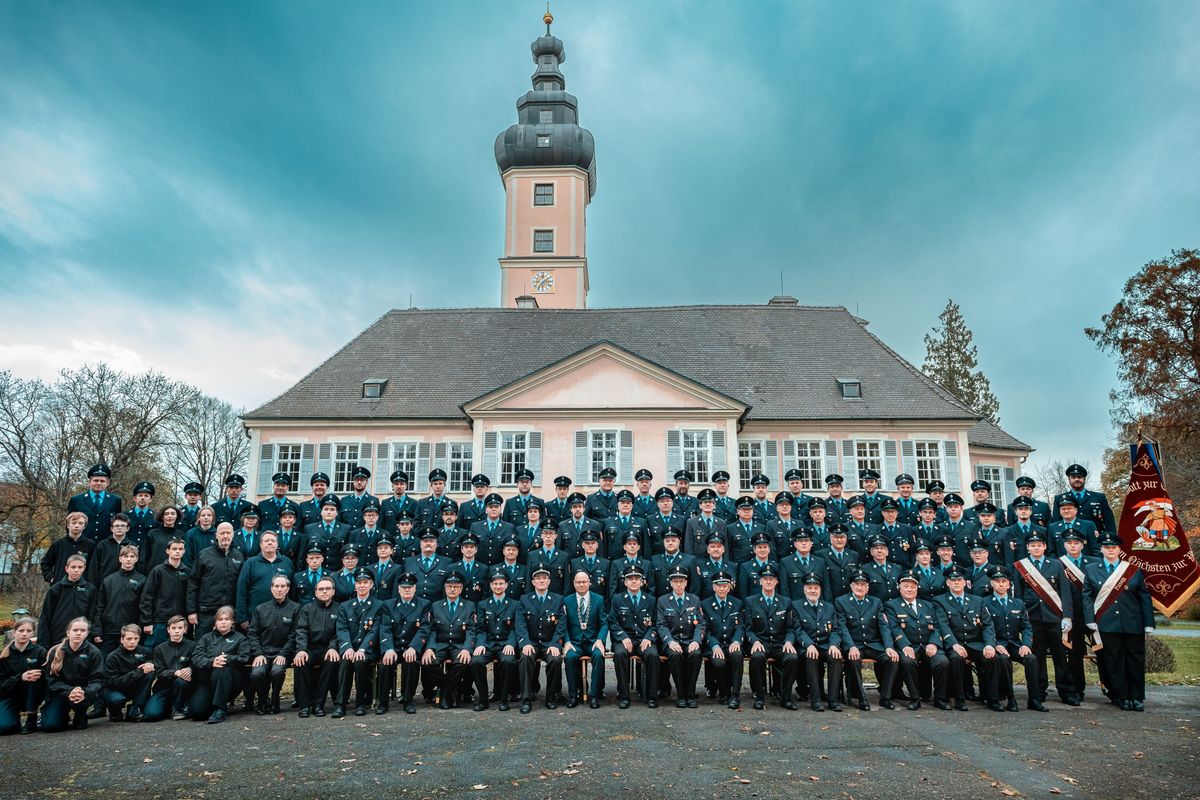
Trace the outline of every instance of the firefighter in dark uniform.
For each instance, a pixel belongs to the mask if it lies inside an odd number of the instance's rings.
[[[974,504],[964,512],[964,517],[976,521],[981,527],[985,527],[983,521],[979,519],[979,507],[985,503],[996,509],[995,505],[991,499],[992,486],[988,481],[977,480],[972,483],[970,488],[974,494]],[[992,512],[994,517],[993,523],[1002,528],[1007,527],[1008,521],[1003,509],[998,509]]]
[[[723,469],[712,473],[710,481],[716,495],[713,513],[718,518],[723,520],[728,524],[736,520],[735,498],[728,495],[730,479],[729,473]]]
[[[692,473],[684,468],[675,472],[673,478],[676,482],[674,504],[675,512],[686,518],[697,515],[699,511],[697,498],[688,494],[689,486],[695,479]],[[715,503],[715,491],[713,494]]]
[[[77,511],[86,514],[88,518],[83,535],[94,542],[106,539],[110,535],[112,517],[122,511],[122,500],[120,496],[107,491],[112,475],[111,469],[105,464],[101,463],[91,466],[88,471],[89,490],[71,497],[66,508],[68,513]],[[57,581],[62,575],[55,575],[52,580]]]
[[[349,529],[338,521],[339,501],[336,497],[328,495],[321,502],[321,514],[316,522],[306,525],[304,532],[308,545],[318,545],[324,553],[326,566],[333,572],[341,568],[341,558],[344,548],[348,543]]]
[[[948,694],[954,701],[954,710],[967,711],[966,701],[972,694],[968,688],[969,670],[973,664],[980,672],[981,686],[989,685],[995,654],[995,630],[991,614],[982,598],[966,592],[966,574],[961,568],[955,567],[946,572],[948,592],[938,597],[936,609],[943,634],[942,647],[950,663]]]
[[[902,473],[895,478],[895,484],[899,496],[895,498],[898,510],[897,523],[912,526],[916,525],[918,518],[918,500],[912,497],[915,482],[912,476],[906,473]]]
[[[812,535],[814,550],[819,551],[829,547],[829,527],[831,523],[828,518],[825,498],[815,497],[809,500],[807,518],[805,526]]]
[[[868,595],[870,580],[866,572],[859,570],[851,576],[851,593],[834,601],[842,631],[851,682],[861,710],[871,710],[863,690],[862,671],[862,659],[872,659],[874,662],[881,707],[890,710],[896,708],[891,699],[893,685],[900,656],[892,647],[893,638],[888,617],[879,598]]]
[[[794,601],[802,600],[805,596],[804,585],[809,573],[816,573],[821,579],[822,595],[828,603],[832,604],[832,595],[829,588],[827,563],[825,559],[812,553],[813,544],[811,532],[803,528],[798,528],[793,532],[794,551],[780,561],[781,580],[780,585],[780,592]]]
[[[1010,549],[1008,543],[1006,528],[1000,526],[997,522],[997,510],[995,505],[989,501],[982,501],[974,509],[980,528],[976,535],[986,543],[989,551],[988,562],[994,565],[1005,565],[1008,561]]]
[[[300,517],[299,521],[302,532],[308,533],[308,526],[321,522],[321,510],[322,504],[327,497],[337,500],[335,496],[327,492],[330,482],[329,476],[323,472],[315,472],[310,479],[310,485],[312,492],[312,497],[300,503]]]
[[[711,577],[712,595],[700,602],[706,620],[707,640],[705,653],[711,670],[711,687],[710,696],[715,696],[730,709],[737,709],[740,705],[740,694],[743,675],[744,652],[743,648],[745,636],[743,603],[732,595],[733,575],[725,570],[718,570]]]
[[[389,689],[395,682],[396,665],[400,665],[399,699],[406,714],[415,714],[414,698],[420,671],[420,657],[425,648],[429,625],[428,618],[430,603],[416,595],[418,577],[410,572],[404,572],[397,577],[398,597],[385,604],[387,619],[383,640],[387,643],[380,662],[379,673],[380,698],[375,713],[384,715],[389,709]]]
[[[199,482],[191,481],[184,485],[183,490],[185,497],[185,502],[180,508],[180,517],[177,527],[185,533],[197,525],[196,520],[199,512],[203,506],[201,499],[205,489]]]
[[[943,481],[934,479],[926,483],[925,489],[928,499],[932,500],[937,507],[936,521],[940,523],[944,522],[948,519],[948,515],[944,507],[944,502],[946,487]]]
[[[941,535],[937,516],[939,509],[937,503],[930,498],[926,497],[917,502],[917,521],[913,524],[914,534],[917,539],[922,539],[933,544]]]
[[[929,601],[946,592],[945,578],[943,572],[932,563],[932,544],[924,539],[918,539],[914,547],[914,556],[915,562],[912,570],[918,581],[918,595],[921,599]]]
[[[320,547],[313,545],[308,547],[305,556],[306,568],[295,572],[292,579],[292,597],[301,607],[315,601],[315,590],[318,582],[323,578],[332,574],[323,567],[324,553]]]
[[[848,522],[848,511],[847,502],[843,495],[844,478],[838,474],[834,473],[824,477],[828,495],[825,499],[826,517],[827,524],[844,523]]]
[[[461,558],[461,538],[468,532],[457,526],[458,504],[452,499],[447,499],[441,510],[441,521],[438,530],[438,553],[455,562]]]
[[[1059,518],[1052,522],[1048,530],[1051,553],[1060,556],[1065,550],[1062,540],[1067,531],[1078,531],[1085,541],[1084,552],[1094,558],[1099,558],[1101,554],[1098,533],[1096,524],[1079,516],[1079,502],[1075,496],[1070,493],[1056,497],[1056,514]]]
[[[754,697],[754,709],[763,710],[767,688],[767,660],[773,659],[782,676],[779,686],[781,707],[795,711],[797,707],[791,697],[798,667],[795,626],[791,602],[777,592],[779,575],[778,568],[771,563],[759,573],[760,592],[742,599],[746,616],[745,629],[749,644],[751,689]]]
[[[732,562],[742,565],[754,557],[754,539],[761,534],[767,536],[767,543],[772,543],[765,525],[755,520],[755,499],[749,496],[742,496],[735,502],[738,520],[727,526],[725,531],[727,554]]]
[[[291,488],[291,478],[288,473],[276,472],[272,477],[273,495],[259,502],[262,530],[279,530],[280,520],[284,510],[291,509],[298,520],[300,516],[300,506],[286,496]]]
[[[363,521],[361,525],[351,530],[347,536],[347,541],[355,546],[359,554],[360,564],[366,566],[373,566],[378,559],[376,545],[388,532],[378,525],[380,514],[380,508],[377,502],[372,498],[362,504],[357,514]],[[378,579],[376,582],[378,590]]]
[[[765,530],[758,530],[752,538],[753,557],[738,566],[738,596],[744,600],[760,593],[760,578],[763,572],[769,567],[773,567],[778,579],[779,571],[779,563],[771,558],[771,537]]]
[[[339,603],[346,602],[354,597],[354,587],[355,577],[358,567],[358,552],[352,544],[344,544],[340,556],[341,568],[331,573],[331,578],[334,582],[335,590],[334,599]]]
[[[900,508],[899,501],[893,498],[887,497],[882,502],[880,506],[883,520],[879,533],[889,541],[889,559],[903,570],[912,566],[912,547],[915,542],[915,532],[910,525],[899,521]]]
[[[473,497],[462,502],[459,508],[457,523],[460,528],[467,531],[471,530],[474,524],[486,518],[486,507],[485,500],[491,484],[490,479],[487,475],[481,473],[472,476],[471,481]]]
[[[501,519],[503,499],[498,493],[490,493],[484,498],[485,518],[472,524],[471,532],[477,536],[480,542],[480,559],[492,566],[501,561],[503,543],[511,539],[516,539],[515,528],[511,523]],[[529,543],[518,540],[520,545],[518,559],[525,564]]]
[[[849,547],[847,530],[845,525],[839,522],[829,525],[830,547],[817,553],[826,561],[826,585],[830,590],[829,598],[831,602],[850,593],[850,578],[859,570],[859,558],[857,553]]]
[[[488,566],[476,558],[477,554],[479,541],[477,535],[469,533],[464,533],[460,543],[462,559],[453,565],[452,569],[462,575],[464,583],[463,598],[472,602],[477,603],[487,595],[487,588],[490,581],[490,571]]]
[[[566,634],[566,616],[561,593],[552,590],[553,575],[550,569],[541,565],[531,565],[532,590],[525,593],[521,599],[516,614],[516,636],[520,657],[519,662],[522,703],[519,713],[526,714],[531,713],[540,661],[545,661],[546,681],[545,707],[550,710],[556,709],[562,681],[562,657]]]
[[[597,533],[598,537],[597,541],[603,543],[604,524],[586,516],[585,510],[587,499],[582,493],[573,492],[566,499],[567,512],[564,518],[558,522],[559,538],[563,548],[574,558],[582,553],[582,533],[589,531]],[[601,556],[607,554],[607,548],[602,548]]]
[[[494,566],[505,571],[508,581],[506,594],[510,599],[519,600],[528,589],[529,585],[529,577],[528,566],[519,562],[520,544],[514,537],[502,542],[502,560]]]
[[[794,551],[793,534],[796,530],[805,526],[792,517],[794,496],[786,490],[776,494],[774,500],[776,511],[776,517],[767,523],[766,529],[771,538],[772,552],[774,560],[781,561]],[[805,511],[805,519],[808,520],[806,504]]]
[[[532,494],[531,490],[535,475],[531,470],[524,468],[517,471],[515,478],[518,494],[510,498],[505,503],[502,518],[516,526],[525,523],[529,506],[533,503],[543,506],[544,502],[541,498]]]
[[[1007,545],[1006,556],[1006,564],[1010,565],[1028,556],[1027,541],[1032,533],[1036,532],[1041,534],[1045,543],[1049,543],[1046,528],[1035,524],[1032,519],[1034,501],[1028,497],[1018,496],[1009,507],[1011,524],[1004,531],[1004,537]]]
[[[382,535],[376,545],[376,558],[374,563],[366,567],[371,570],[374,575],[374,584],[373,595],[381,601],[388,602],[397,596],[398,586],[397,582],[399,577],[403,572],[403,566],[394,560],[394,546],[392,538],[387,535]]]
[[[256,506],[241,497],[245,482],[245,478],[238,473],[232,473],[226,477],[224,482],[226,497],[213,505],[215,516],[215,523],[228,522],[238,526],[245,511],[252,508],[258,510]]]
[[[380,526],[395,536],[398,531],[398,523],[402,515],[407,513],[410,519],[415,519],[418,512],[418,501],[412,498],[407,492],[410,481],[408,473],[402,470],[394,470],[389,477],[393,491],[393,495],[381,501],[380,506],[381,511]]]
[[[542,567],[550,573],[550,590],[560,595],[569,584],[570,558],[569,554],[555,545],[558,533],[556,524],[548,521],[542,528],[542,547],[530,554],[528,565],[531,579],[535,570]]]
[[[645,518],[650,548],[649,555],[657,555],[663,552],[663,538],[667,530],[673,530],[678,533],[681,541],[681,549],[687,521],[684,517],[674,512],[674,492],[668,487],[660,487],[654,494],[656,509],[653,513]]]
[[[680,708],[698,708],[696,689],[706,638],[706,622],[699,598],[686,590],[692,575],[683,565],[673,567],[668,576],[671,591],[659,597],[656,608],[657,636],[662,653],[667,656],[667,665],[676,688],[676,706]]]
[[[560,524],[570,515],[570,506],[568,501],[569,491],[572,481],[568,476],[561,475],[554,478],[556,497],[545,503],[545,513],[547,519],[553,519]]]
[[[1142,570],[1130,563],[1121,577],[1115,573],[1120,566],[1121,541],[1116,532],[1106,532],[1100,540],[1102,558],[1086,567],[1083,606],[1083,623],[1096,634],[1096,640],[1102,647],[1098,656],[1107,665],[1109,700],[1123,710],[1139,712],[1144,711],[1145,659],[1145,636],[1153,632],[1155,624],[1152,602]],[[1123,578],[1127,579],[1123,586],[1118,585]]]
[[[723,543],[726,542],[727,527],[725,521],[714,515],[716,492],[706,488],[698,494],[699,508],[697,515],[684,514],[685,522],[683,549],[686,554],[701,557],[705,551],[707,542],[712,533],[719,534]],[[676,496],[674,508],[678,509],[678,496]]]
[[[635,565],[629,567],[623,575],[625,591],[614,594],[610,606],[609,627],[612,643],[614,667],[618,684],[618,707],[625,710],[630,707],[631,658],[637,655],[642,661],[646,679],[644,689],[648,708],[656,708],[658,695],[659,655],[655,617],[656,600],[648,593],[643,591],[644,569]]]
[[[417,595],[431,603],[441,600],[443,593],[443,586],[453,564],[445,557],[437,554],[438,533],[436,528],[426,527],[422,532],[420,538],[420,553],[405,560],[403,571],[413,573],[418,579]]]
[[[278,534],[278,541],[279,553],[287,557],[295,564],[300,564],[303,560],[302,556],[306,548],[305,538],[296,525],[297,517],[297,510],[293,508],[285,508],[282,513],[277,528],[269,528],[265,530],[276,530]]]
[[[1083,590],[1087,567],[1099,560],[1083,554],[1084,538],[1078,531],[1072,530],[1063,535],[1062,543],[1066,552],[1057,558],[1064,570],[1064,576],[1071,586],[1072,610],[1072,627],[1069,633],[1069,647],[1067,656],[1070,691],[1064,701],[1067,705],[1076,706],[1081,704],[1085,696],[1086,682],[1084,663],[1088,650],[1088,628],[1083,622]],[[1097,663],[1102,685],[1108,686],[1107,667],[1098,658]]]
[[[1019,476],[1015,482],[1018,496],[1009,505],[1008,513],[1010,525],[1015,518],[1014,507],[1018,499],[1024,498],[1030,501],[1032,510],[1031,517],[1032,524],[1047,529],[1052,518],[1052,511],[1049,505],[1045,501],[1034,499],[1033,492],[1036,487],[1035,479],[1025,476]]]
[[[816,572],[809,572],[802,579],[803,588],[792,601],[795,623],[796,640],[805,657],[806,689],[811,710],[823,713],[821,673],[825,669],[827,680],[824,694],[830,711],[840,712],[839,694],[842,677],[844,644],[834,602],[822,597],[824,577]],[[806,691],[800,691],[802,698]]]
[[[1067,578],[1063,563],[1046,555],[1047,544],[1044,532],[1034,529],[1024,542],[1029,554],[1015,563],[1010,571],[1012,596],[1022,601],[1028,614],[1032,631],[1032,651],[1038,665],[1036,686],[1027,674],[1030,697],[1044,703],[1048,694],[1047,654],[1051,657],[1054,667],[1057,691],[1062,702],[1070,705],[1069,699],[1074,691],[1063,642],[1069,636],[1074,624],[1074,602],[1071,584]],[[1043,592],[1049,595],[1050,603],[1042,596]]]
[[[884,602],[899,596],[897,583],[901,568],[889,560],[890,541],[881,533],[867,543],[871,559],[859,568],[869,576],[869,594]]]
[[[706,546],[707,557],[700,559],[697,564],[698,578],[698,588],[696,593],[703,600],[713,595],[713,581],[716,575],[722,572],[726,572],[732,576],[736,574],[737,565],[727,560],[724,556],[725,549],[724,538],[720,533],[714,532],[709,534]]]
[[[478,699],[472,709],[479,712],[489,708],[487,681],[487,665],[494,662],[494,693],[501,711],[509,710],[508,695],[516,677],[518,644],[516,618],[521,604],[508,596],[508,576],[503,567],[493,567],[490,576],[490,595],[476,603],[476,638],[471,667]]]
[[[427,639],[421,661],[423,668],[422,682],[427,689],[436,686],[440,691],[440,708],[449,709],[457,705],[462,680],[468,673],[476,640],[476,619],[475,604],[460,598],[463,577],[452,571],[446,575],[443,585],[444,598],[433,603],[430,609]]]
[[[637,533],[640,545],[639,552],[648,558],[650,554],[649,537],[646,523],[643,519],[632,514],[634,497],[631,491],[623,490],[616,493],[616,512],[604,521],[604,538],[608,545],[608,558],[612,560],[622,557],[623,543],[630,533]]]
[[[364,716],[372,704],[372,700],[375,666],[380,657],[381,635],[386,635],[388,616],[383,603],[372,596],[373,574],[368,568],[360,567],[355,575],[355,598],[340,604],[336,624],[338,649],[341,659],[338,692],[332,718],[345,717],[352,683],[355,689],[355,716]]]
[[[787,485],[787,494],[791,498],[792,510],[792,518],[799,523],[806,526],[810,524],[809,508],[814,498],[804,493],[804,475],[799,469],[793,468],[786,471],[784,478]],[[776,498],[778,508],[778,494]]]
[[[613,489],[617,474],[615,469],[605,467],[598,474],[599,489],[586,497],[585,512],[586,516],[604,525],[609,518],[617,514],[617,496]]]
[[[412,508],[404,508],[396,517],[391,529],[385,528],[395,540],[395,550],[393,556],[397,563],[403,564],[408,557],[415,555],[420,551],[419,536],[415,528],[415,516]]]
[[[610,585],[608,579],[610,568],[610,561],[599,556],[598,551],[600,535],[597,531],[587,530],[582,535],[583,555],[572,559],[570,563],[570,573],[574,575],[581,571],[589,575],[591,590],[600,595],[606,600],[610,597]]]
[[[1074,497],[1081,520],[1092,522],[1096,526],[1097,534],[1106,532],[1117,533],[1117,529],[1113,514],[1106,496],[1101,492],[1090,491],[1085,488],[1087,470],[1079,464],[1073,464],[1064,471],[1071,488],[1070,491],[1056,496],[1054,520],[1060,519],[1058,499],[1067,496]]]
[[[438,468],[434,468],[428,474],[428,479],[431,491],[430,495],[418,501],[418,523],[423,527],[439,527],[442,523],[442,510],[444,505],[451,500],[445,493],[447,477],[445,470]]]
[[[1013,685],[1013,661],[1019,659],[1024,667],[1028,690],[1027,708],[1042,712],[1049,711],[1037,697],[1039,678],[1039,663],[1032,650],[1032,629],[1025,605],[1011,594],[1011,575],[1005,566],[994,566],[990,569],[993,592],[987,604],[992,617],[996,638],[996,654],[992,672],[993,677],[987,705],[994,711],[1018,712]],[[1002,700],[1007,700],[1007,705],[1002,705]]]
[[[753,521],[766,528],[767,524],[773,520],[778,518],[775,505],[767,494],[767,490],[770,484],[770,479],[761,472],[752,477],[751,483],[754,501]]]
[[[129,522],[129,528],[128,537],[140,547],[146,539],[147,535],[155,526],[155,513],[149,504],[156,492],[154,485],[148,481],[143,481],[134,486],[133,494],[135,503],[126,512]]]
[[[941,710],[950,710],[947,692],[949,661],[941,649],[945,633],[941,626],[933,602],[919,597],[920,580],[914,570],[907,570],[899,578],[900,596],[886,602],[884,606],[893,638],[892,646],[900,655],[899,672],[909,699],[908,710],[919,710],[923,697],[928,698],[928,692],[921,690],[932,680],[934,706]]]
[[[859,496],[863,500],[866,513],[866,521],[875,525],[879,525],[883,522],[880,506],[885,496],[878,491],[881,476],[879,472],[871,468],[860,470],[860,483],[864,492]]]
[[[686,590],[694,594],[698,594],[699,576],[695,558],[681,552],[679,534],[674,530],[668,530],[664,542],[664,552],[651,558],[648,578],[656,596],[660,597],[671,592],[670,574],[677,569],[683,569],[688,573],[689,579]]]
[[[653,479],[653,475],[650,470],[642,468],[637,470],[634,476],[634,480],[638,490],[634,497],[633,513],[644,520],[657,512],[656,500],[650,489]]]

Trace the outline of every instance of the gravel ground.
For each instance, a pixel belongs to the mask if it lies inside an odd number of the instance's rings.
[[[778,709],[732,711],[703,701],[699,710],[602,707],[549,711],[538,704],[532,714],[435,710],[419,705],[416,714],[298,720],[292,712],[269,718],[237,713],[222,725],[170,721],[140,725],[94,722],[86,732],[8,737],[0,744],[4,797],[138,798],[361,798],[369,796],[515,798],[784,797],[894,798],[916,787],[922,796],[950,798],[1023,796],[1200,798],[1197,767],[1200,687],[1151,688],[1145,714],[1123,712],[1091,699],[1078,709],[1052,703],[1050,713],[994,713],[973,704],[970,712],[854,710],[839,714]]]

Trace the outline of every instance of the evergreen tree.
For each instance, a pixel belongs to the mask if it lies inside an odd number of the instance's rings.
[[[932,333],[925,335],[926,355],[921,370],[982,417],[999,425],[999,404],[990,387],[990,383],[978,368],[977,349],[973,343],[973,334],[967,326],[958,305],[949,299],[946,308],[939,316],[940,325],[935,327]]]

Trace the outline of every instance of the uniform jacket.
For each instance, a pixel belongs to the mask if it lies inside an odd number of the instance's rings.
[[[747,638],[751,646],[760,641],[768,650],[788,642],[795,644],[796,638],[792,604],[789,599],[776,592],[770,604],[760,593],[747,598],[742,598],[746,619],[745,625]]]
[[[799,650],[803,650],[810,646],[814,645],[823,650],[831,646],[842,648],[845,644],[841,637],[842,627],[838,621],[834,603],[823,598],[818,601],[815,607],[801,594],[800,598],[792,600],[795,638]]]
[[[417,578],[417,596],[432,602],[443,596],[443,587],[446,577],[449,573],[452,563],[443,556],[435,555],[428,569],[424,566],[424,559],[420,554],[405,560],[404,571],[413,573]]]
[[[884,606],[892,636],[892,648],[898,650],[908,646],[920,650],[932,643],[940,649],[945,637],[934,603],[919,597],[915,601],[916,611],[900,597],[887,601]]]
[[[701,608],[705,616],[707,637],[706,649],[710,652],[715,647],[727,648],[733,642],[743,643],[745,639],[745,615],[742,601],[729,594],[722,609],[715,594],[701,601]]]
[[[563,605],[566,612],[566,639],[577,648],[585,648],[597,642],[603,646],[609,634],[607,609],[604,596],[594,591],[589,591],[588,612],[586,620],[580,619],[579,597],[577,593],[572,592],[564,598]],[[587,651],[581,655],[590,655]]]
[[[384,603],[372,597],[361,600],[356,597],[339,605],[336,623],[337,641],[337,650],[344,656],[351,651],[364,650],[368,661],[377,661],[381,654],[380,639],[383,629],[387,627],[389,619]]]
[[[837,598],[834,602],[843,636],[843,641],[847,646],[868,647],[878,650],[885,650],[893,640],[890,623],[879,598],[868,595],[860,604],[852,594]]]
[[[986,605],[992,617],[997,645],[1015,649],[1024,646],[1032,647],[1032,629],[1027,610],[1021,601],[1010,594],[1005,603],[994,595],[988,599]],[[1016,653],[1010,651],[1010,655],[1016,656]]]
[[[627,639],[631,640],[636,649],[642,640],[654,642],[657,635],[655,623],[656,599],[643,588],[637,601],[626,591],[614,594],[609,605],[609,630],[614,643]]]
[[[516,628],[518,649],[531,645],[562,648],[565,642],[566,632],[566,617],[562,595],[550,590],[541,600],[535,591],[529,591],[519,601],[516,617]]]
[[[48,693],[66,698],[76,686],[83,688],[85,695],[84,703],[96,702],[99,698],[104,684],[104,656],[98,648],[85,640],[77,651],[66,644],[61,646],[64,657],[60,668],[57,673],[46,667]]]
[[[294,628],[299,613],[299,604],[286,598],[281,604],[272,599],[256,607],[251,615],[248,636],[250,643],[251,659],[262,655],[269,659],[282,655],[290,661],[296,652]]]
[[[797,551],[779,561],[780,573],[779,591],[793,600],[803,600],[805,596],[803,588],[805,576],[810,573],[814,573],[822,578],[822,598],[832,601],[831,589],[829,582],[827,562],[822,558],[811,553],[807,557],[806,563],[803,564]]]
[[[294,630],[296,652],[322,653],[329,649],[337,649],[337,632],[336,628],[339,606],[337,602],[331,601],[328,606],[314,601],[298,608]]]
[[[240,496],[235,502],[227,496],[213,505],[215,516],[214,527],[222,522],[230,522],[236,529],[240,528],[242,512],[256,506]]]
[[[290,579],[295,571],[293,564],[285,557],[277,555],[273,561],[267,561],[265,557],[259,555],[246,560],[238,577],[236,605],[236,618],[239,623],[249,620],[251,612],[261,604],[273,599],[269,589],[275,576],[282,575]]]
[[[962,605],[950,592],[937,597],[935,609],[943,634],[942,649],[949,650],[957,644],[978,649],[988,646],[995,646],[996,640],[995,631],[990,612],[982,599],[964,592]]]
[[[1106,563],[1101,559],[1085,567],[1086,580],[1083,591],[1083,612],[1085,624],[1097,623],[1100,633],[1141,634],[1148,627],[1155,627],[1152,601],[1145,583],[1144,574],[1140,568],[1131,568],[1132,573],[1125,588],[1103,615],[1096,617],[1094,603],[1101,587],[1108,578]]]
[[[493,651],[509,645],[518,650],[517,617],[520,611],[520,602],[506,596],[497,603],[494,597],[489,593],[488,597],[476,603],[476,646],[484,646]]]
[[[386,616],[385,628],[381,635],[381,652],[386,653],[389,649],[401,654],[411,647],[419,654],[424,651],[429,628],[429,612],[431,604],[420,597],[414,596],[412,602],[405,602],[399,596],[384,604]]]
[[[707,635],[707,623],[698,595],[684,592],[681,606],[673,592],[658,598],[656,610],[657,632],[658,640],[665,646],[677,641],[686,651],[689,644],[694,642],[701,647],[705,646]]]
[[[260,529],[278,531],[280,527],[280,516],[284,510],[290,509],[296,513],[296,526],[300,526],[301,514],[299,504],[289,498],[285,497],[280,500],[272,496],[260,501],[258,505],[260,514]]]
[[[433,650],[441,657],[449,657],[450,654],[462,649],[473,650],[476,645],[476,619],[475,604],[461,599],[457,603],[456,612],[451,616],[447,600],[438,600],[432,604],[429,617],[430,621],[426,648]],[[451,653],[445,653],[448,648]]]
[[[70,498],[67,508],[68,513],[78,511],[87,515],[88,519],[83,535],[94,541],[98,541],[109,536],[111,531],[111,521],[113,516],[122,510],[122,498],[118,495],[107,492],[103,493],[102,499],[94,499],[90,492],[85,492]]]
[[[703,518],[698,516],[687,518],[685,525],[685,532],[681,548],[685,553],[702,559],[707,557],[707,537],[714,532],[720,534],[728,547],[728,539],[725,521],[715,517],[711,518],[711,524]],[[725,558],[730,560],[731,554],[726,550]]]

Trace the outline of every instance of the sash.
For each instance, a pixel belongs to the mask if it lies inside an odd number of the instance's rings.
[[[1060,596],[1028,557],[1013,564],[1016,570],[1044,603],[1059,617],[1063,617],[1063,610]]]
[[[1081,568],[1077,567],[1068,556],[1064,555],[1059,557],[1059,561],[1063,565],[1065,573],[1067,577],[1075,587],[1081,588],[1085,580],[1085,576]]]
[[[1120,561],[1098,590],[1094,603],[1094,617],[1098,625],[1101,616],[1115,603],[1128,584],[1130,565],[1125,561]],[[1093,651],[1102,649],[1103,644],[1098,626],[1093,633],[1094,637]]]

